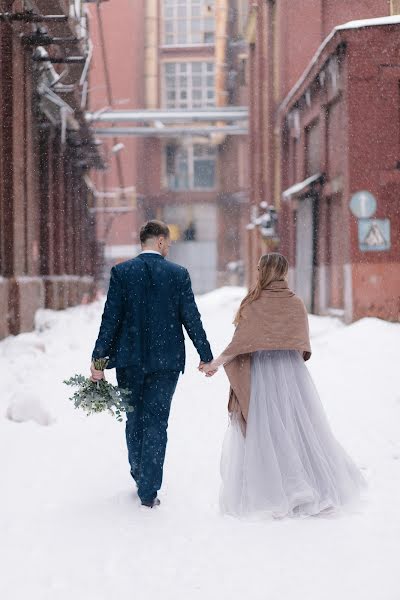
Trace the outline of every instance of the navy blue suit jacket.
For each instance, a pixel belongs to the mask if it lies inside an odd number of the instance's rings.
[[[207,363],[211,361],[213,357],[201,320],[192,290],[189,273],[185,268],[164,259],[160,254],[144,253],[133,259],[117,265],[112,268],[109,288],[99,333],[92,356],[94,359],[109,357],[108,368],[133,366],[141,368],[148,373],[167,370],[184,371],[185,362],[183,325],[197,350],[201,360]]]

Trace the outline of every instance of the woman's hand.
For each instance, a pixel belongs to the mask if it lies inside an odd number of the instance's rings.
[[[211,377],[212,376],[218,371],[218,367],[214,366],[216,361],[212,361],[209,363],[205,363],[201,362],[199,366],[199,371],[200,371],[206,375],[207,377]]]

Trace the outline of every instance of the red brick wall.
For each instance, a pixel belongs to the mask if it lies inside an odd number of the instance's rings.
[[[110,75],[113,109],[143,109],[145,104],[144,67],[145,29],[144,22],[145,0],[137,0],[133,3],[129,0],[119,0],[117,9],[114,2],[101,3],[101,10],[105,39],[105,46]],[[143,169],[146,150],[146,144],[142,137],[124,137],[118,140],[124,144],[124,149],[117,154],[122,168],[123,178],[121,182],[118,174],[117,157],[110,152],[114,141],[108,138],[103,138],[104,153],[109,167],[106,172],[94,174],[93,179],[98,190],[108,192],[120,187],[121,183],[124,187],[136,187],[137,193],[143,193],[146,183],[143,177]],[[95,6],[90,6],[90,23],[94,52],[92,69],[90,79],[90,107],[93,111],[101,109],[109,105],[100,40],[97,12]],[[106,243],[112,245],[137,243],[137,215],[135,211],[123,217],[117,214],[113,216],[113,225],[110,227]],[[101,239],[110,218],[109,214],[99,215],[98,233]]]
[[[400,192],[400,171],[396,166],[400,156],[400,130],[399,113],[400,97],[399,92],[400,68],[385,65],[395,64],[398,53],[398,38],[399,26],[394,28],[384,27],[370,28],[353,33],[349,45],[349,87],[348,106],[349,122],[350,194],[361,189],[369,190],[378,200],[377,218],[392,216],[392,249],[387,252],[365,253],[358,250],[357,230],[355,219],[352,220],[352,239],[353,261],[358,262],[370,262],[379,263],[397,261],[400,254],[400,241],[395,232],[400,230],[400,216],[398,212],[398,200]],[[375,52],[369,52],[372,45]]]
[[[84,171],[72,166],[69,144],[62,145],[58,130],[47,122],[37,106],[36,82],[31,51],[22,44],[21,34],[33,31],[31,25],[1,21],[0,27],[0,158],[0,337],[33,329],[36,309],[43,307],[60,308],[82,301],[83,295],[93,291],[94,259],[96,252],[95,235],[88,208],[89,193],[83,181]],[[0,10],[22,10],[22,3],[0,1]]]
[[[397,167],[400,156],[399,88],[400,69],[395,66],[398,54],[398,28],[381,27],[355,34],[349,49],[354,49],[349,61],[349,74],[351,78],[349,89],[349,114],[352,120],[351,137],[355,142],[350,145],[350,194],[364,188],[373,193],[378,203],[375,218],[389,218],[391,223],[391,249],[383,252],[360,252],[358,244],[357,220],[351,216],[351,234],[354,296],[353,301],[355,318],[369,315],[398,320],[400,301],[400,241],[398,233],[400,229],[400,215],[398,210],[400,193],[400,172]],[[364,98],[365,102],[360,105],[359,98]],[[373,44],[374,53],[368,52]]]
[[[346,42],[346,52],[340,60],[341,68],[335,86],[326,80],[322,89],[311,97],[311,106],[300,104],[300,130],[302,134],[319,110],[321,127],[326,117],[327,129],[321,132],[321,170],[326,174],[326,181],[320,192],[318,207],[317,269],[325,268],[326,292],[321,295],[322,278],[318,280],[315,300],[318,311],[325,307],[343,309],[350,318],[355,319],[365,316],[375,316],[395,320],[399,320],[400,292],[400,240],[397,234],[400,229],[400,214],[398,210],[398,199],[400,195],[400,172],[398,163],[400,152],[399,90],[400,70],[397,66],[399,26],[380,26],[340,32],[331,43],[321,61],[320,67],[326,67],[326,60],[331,60],[339,42]],[[358,222],[348,209],[352,194],[361,190],[371,191],[377,200],[376,218],[389,218],[391,222],[391,248],[387,251],[359,251]],[[295,236],[292,213],[300,199],[283,202],[280,225],[283,251],[288,253],[293,266],[295,254],[294,240]],[[300,139],[296,163],[304,159],[302,139],[305,141],[305,157],[314,152],[308,147],[311,142],[318,148],[318,142],[307,136]],[[288,163],[285,168],[290,174],[293,170],[289,162],[294,160],[293,152],[287,152]],[[305,89],[319,72],[318,68],[306,83]],[[346,283],[346,273],[350,273],[350,288]],[[320,299],[325,294],[325,305],[320,305]]]
[[[278,0],[278,24],[280,72],[279,100],[283,99],[293,86],[314,54],[323,37],[322,32],[322,0],[304,0],[300,3],[289,0]]]
[[[277,13],[279,32],[280,73],[281,79],[279,99],[283,99],[296,82],[322,42],[331,32],[334,27],[352,20],[372,18],[389,15],[389,0],[304,0],[300,3],[289,0],[277,0]],[[264,3],[260,0],[258,4]]]
[[[390,14],[390,4],[388,0],[327,0],[323,0],[323,15],[322,36],[326,37],[335,26],[354,20],[380,17],[385,16]]]
[[[137,0],[133,3],[129,0],[118,0],[118,9],[113,1],[101,4],[101,11],[105,36],[105,42],[106,54],[109,66],[112,93],[115,109],[143,108],[144,104],[144,12],[145,0]],[[90,104],[91,110],[98,110],[108,106],[108,102],[96,9],[91,6],[90,11],[91,16],[90,23],[91,35],[94,46],[93,63],[90,78]],[[138,138],[123,138],[125,149],[120,153],[126,186],[135,185],[137,178],[137,157],[141,152],[142,139]],[[108,174],[108,184],[111,188],[119,186],[114,158],[112,168]],[[97,179],[100,185],[101,175]]]

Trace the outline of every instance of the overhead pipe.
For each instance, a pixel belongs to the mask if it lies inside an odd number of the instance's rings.
[[[68,22],[69,17],[66,15],[43,15],[37,14],[32,11],[27,11],[23,12],[16,12],[18,13],[8,12],[0,13],[0,21],[18,21],[34,23],[49,22],[63,23]]]
[[[46,32],[42,32],[38,31],[32,34],[25,34],[21,35],[21,40],[24,45],[31,46],[41,46],[43,47],[53,45],[58,45],[77,44],[79,41],[77,37],[55,37],[51,36]]]
[[[80,56],[59,57],[55,57],[47,56],[49,57],[39,56],[32,56],[32,60],[35,62],[48,62],[54,64],[82,64],[86,63],[86,57]]]
[[[156,120],[167,123],[179,122],[224,121],[243,121],[248,119],[248,109],[244,107],[222,107],[220,108],[213,108],[194,110],[108,110],[95,113],[86,113],[86,120],[91,123],[108,122],[120,123],[123,122],[148,122]]]
[[[120,137],[127,136],[154,137],[170,137],[193,136],[208,136],[213,134],[234,135],[247,135],[248,131],[247,127],[233,126],[220,126],[190,127],[167,127],[163,128],[151,127],[125,127],[103,128],[94,129],[94,134],[99,137],[112,137],[116,135]]]

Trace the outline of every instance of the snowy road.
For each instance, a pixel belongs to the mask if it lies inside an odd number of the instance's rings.
[[[75,411],[67,400],[69,390],[61,382],[75,372],[86,371],[102,308],[98,303],[58,313],[44,311],[38,316],[39,331],[0,342],[0,599],[5,600],[254,600],[400,600],[399,558],[400,552],[400,380],[399,357],[400,325],[369,319],[347,327],[332,318],[311,318],[314,356],[308,363],[337,437],[362,468],[370,484],[367,501],[356,514],[335,517],[247,523],[218,514],[219,454],[227,422],[226,407],[227,382],[223,371],[208,381],[196,371],[198,359],[189,343],[188,370],[179,383],[172,411],[161,509],[152,511],[140,508],[129,478],[122,426],[106,415],[87,418]],[[215,352],[221,350],[232,332],[231,319],[243,290],[224,288],[200,299],[199,304]],[[17,423],[5,417],[24,418],[30,414],[38,421]]]

